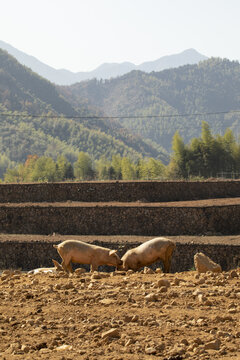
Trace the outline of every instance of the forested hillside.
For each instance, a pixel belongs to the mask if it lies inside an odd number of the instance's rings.
[[[59,154],[64,154],[70,162],[76,161],[79,151],[88,152],[93,159],[98,159],[102,156],[111,159],[114,154],[119,154],[136,160],[141,157],[152,156],[167,161],[167,154],[158,147],[146,142],[140,137],[134,136],[116,120],[90,118],[96,115],[101,115],[102,111],[84,102],[75,109],[75,105],[66,100],[53,84],[34,73],[29,69],[21,65],[11,56],[0,49],[0,155],[4,157],[4,163],[12,161],[19,162],[25,161],[28,155],[50,156],[56,159]]]
[[[11,56],[4,51],[0,49],[0,103],[11,111],[23,111],[25,110],[34,114],[38,114],[42,112],[53,111],[66,115],[72,116],[77,114],[71,105],[66,101],[63,98],[57,91],[54,85],[48,81],[34,73],[29,69],[19,63]]]
[[[223,59],[213,58],[195,65],[188,65],[174,69],[166,70],[159,72],[153,72],[149,74],[138,71],[134,71],[119,78],[102,81],[93,80],[76,84],[69,87],[62,87],[58,89],[74,107],[81,107],[83,103],[96,108],[110,116],[132,116],[177,115],[172,117],[154,118],[149,117],[132,119],[122,117],[119,121],[123,126],[129,129],[135,134],[139,135],[164,147],[167,151],[171,150],[172,137],[178,129],[185,142],[189,142],[191,138],[200,136],[202,120],[208,122],[214,134],[218,133],[223,134],[229,126],[236,136],[239,131],[240,113],[221,114],[202,116],[177,116],[184,114],[226,112],[240,109],[240,63]]]
[[[104,176],[115,176],[111,172],[114,167],[110,164],[114,156],[126,157],[135,163],[133,178],[142,178],[140,163],[145,157],[160,160],[166,165],[169,161],[169,154],[172,149],[172,141],[176,132],[185,148],[184,155],[185,171],[177,169],[170,164],[170,173],[182,177],[212,174],[213,165],[206,165],[205,152],[205,144],[194,140],[188,148],[191,139],[200,137],[202,129],[202,122],[206,121],[216,141],[212,158],[215,159],[225,152],[225,139],[220,138],[225,134],[226,129],[230,128],[236,139],[230,169],[228,160],[220,164],[214,171],[214,175],[220,171],[238,172],[238,137],[240,129],[240,67],[239,63],[214,58],[195,65],[189,65],[174,69],[149,74],[139,71],[133,71],[119,78],[103,81],[92,80],[65,87],[56,86],[20,64],[4,51],[0,50],[0,178],[7,168],[16,166],[16,163],[24,163],[29,156],[49,157],[56,162],[59,155],[63,155],[73,165],[79,157],[79,153],[87,153],[92,161],[101,161]],[[161,166],[150,161],[151,173],[156,174],[151,168]],[[203,166],[204,170],[200,170],[202,165],[195,167],[195,157]],[[148,179],[150,170],[146,170]]]

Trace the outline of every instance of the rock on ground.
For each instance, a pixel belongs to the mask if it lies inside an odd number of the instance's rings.
[[[83,360],[152,360],[156,359],[227,360],[238,359],[240,351],[240,305],[239,301],[240,287],[240,268],[226,272],[218,273],[208,272],[203,274],[192,271],[174,274],[121,272],[116,272],[114,277],[104,273],[91,273],[79,271],[69,275],[63,272],[53,273],[26,274],[12,270],[3,272],[0,279],[0,359],[13,360],[51,359],[56,360],[78,359]]]
[[[211,271],[215,273],[223,272],[222,271],[221,266],[218,264],[217,264],[207,256],[201,252],[194,255],[194,261],[195,269],[196,269],[198,273],[206,273],[207,271]]]

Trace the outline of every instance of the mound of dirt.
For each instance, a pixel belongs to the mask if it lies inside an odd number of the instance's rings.
[[[200,275],[193,271],[173,274],[163,274],[159,271],[146,273],[121,272],[109,273],[85,273],[75,272],[72,276],[61,272],[36,275],[7,270],[3,272],[0,279],[0,359],[52,359],[64,360],[71,359],[96,360],[100,359],[107,360],[147,360],[216,359],[227,360],[240,358],[240,268],[237,269],[218,274],[208,273]]]

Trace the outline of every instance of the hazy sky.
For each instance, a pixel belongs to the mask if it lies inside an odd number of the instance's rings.
[[[55,68],[65,68],[76,72],[92,70],[104,62],[119,62],[128,61],[138,64],[150,60],[155,60],[163,56],[177,53],[189,48],[194,48],[201,53],[209,57],[213,56],[224,57],[234,60],[240,60],[240,48],[239,44],[240,26],[240,0],[0,0],[0,39]]]

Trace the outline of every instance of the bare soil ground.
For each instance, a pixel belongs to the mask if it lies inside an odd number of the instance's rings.
[[[48,206],[55,207],[73,207],[82,206],[87,207],[98,206],[96,207],[105,206],[114,206],[140,207],[142,206],[147,207],[198,207],[215,206],[236,205],[240,205],[240,197],[235,197],[233,198],[225,198],[209,199],[199,200],[185,201],[163,202],[149,202],[142,200],[135,202],[80,202],[76,201],[58,202],[33,202],[35,203],[30,202],[14,203],[10,202],[6,203],[0,203],[0,206],[13,207],[11,206],[18,207],[25,207],[34,206],[44,207]]]
[[[61,242],[68,239],[74,239],[83,241],[91,243],[96,240],[104,242],[127,243],[131,242],[132,243],[144,242],[153,238],[153,236],[133,236],[127,235],[123,236],[117,235],[112,236],[90,235],[62,235],[58,234],[44,235],[22,234],[0,234],[0,242],[16,241],[19,242],[51,242],[55,243],[57,242]],[[166,236],[176,242],[182,243],[211,244],[219,244],[240,245],[240,235],[216,236],[188,236],[185,235],[181,236]]]
[[[76,271],[72,276],[62,272],[32,275],[17,271],[5,270],[0,277],[0,359],[10,360],[14,359],[29,360],[41,359],[66,360],[156,360],[214,360],[240,360],[240,268],[219,274],[208,273],[200,275],[193,271],[172,274],[132,272],[81,274]],[[0,234],[0,241],[37,241],[58,242],[71,238],[91,242],[95,240],[119,242],[134,242],[145,241],[153,237],[135,236],[66,236],[55,234],[50,236],[11,234]],[[144,204],[140,202],[128,204],[132,206],[211,206],[240,205],[240,198],[236,199],[218,199],[188,202]],[[182,236],[168,237],[178,242],[233,244],[240,244],[240,235],[236,236]],[[14,206],[48,206],[50,203],[32,204],[27,203]],[[68,202],[56,206],[79,206],[79,203]],[[107,203],[103,206],[116,206],[120,203]],[[97,203],[86,203],[91,206]]]
[[[5,271],[0,278],[0,358],[8,360],[13,359],[20,359],[24,360],[41,359],[67,360],[72,359],[95,360],[101,359],[105,360],[146,360],[163,359],[174,360],[187,359],[196,360],[219,359],[223,360],[240,359],[240,268],[219,274],[208,273],[199,275],[193,271],[175,274],[118,272],[112,273],[75,273],[71,276],[62,272],[32,275],[18,272]]]

